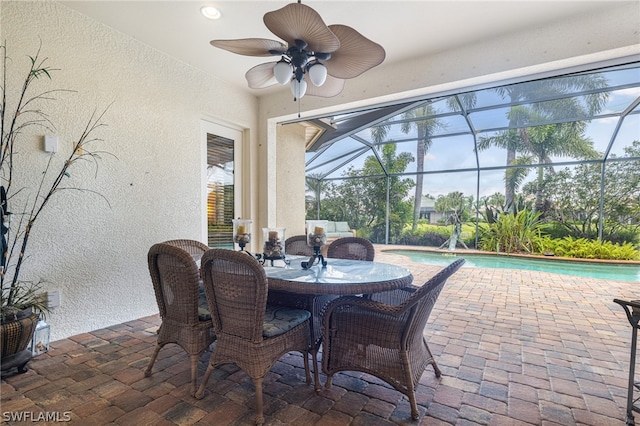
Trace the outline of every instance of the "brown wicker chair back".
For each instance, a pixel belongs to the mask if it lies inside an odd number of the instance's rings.
[[[213,249],[212,254],[202,261],[203,278],[205,282],[205,291],[209,304],[215,331],[219,336],[228,335],[255,343],[259,343],[263,339],[262,330],[267,298],[267,279],[263,267],[251,256],[246,253],[221,249]]]
[[[150,375],[159,351],[165,344],[174,343],[180,346],[190,355],[192,376],[191,393],[195,393],[197,386],[197,363],[200,356],[216,338],[209,317],[200,315],[198,304],[200,280],[199,270],[191,254],[179,247],[165,243],[159,243],[152,246],[148,253],[148,265],[162,322],[159,328],[156,347],[145,372],[146,377]]]
[[[307,235],[298,235],[287,238],[285,242],[285,250],[286,254],[293,255],[308,256],[312,256],[314,253],[313,247],[309,246],[307,243]]]
[[[181,248],[186,251],[193,256],[201,257],[209,248],[206,244],[196,240],[184,239],[176,239],[163,242]]]
[[[336,258],[358,260],[373,261],[375,256],[375,250],[371,242],[367,239],[359,237],[343,237],[335,240],[330,243],[327,250],[327,257],[332,258]]]
[[[260,425],[263,421],[262,382],[264,377],[279,358],[289,351],[297,351],[303,353],[307,383],[311,382],[308,361],[308,353],[310,333],[309,319],[310,315],[307,311],[282,308],[278,310],[267,306],[268,283],[264,269],[254,257],[243,252],[221,249],[211,249],[204,254],[201,264],[201,273],[214,327],[218,340],[212,351],[209,364],[195,398],[202,398],[210,375],[217,366],[229,363],[234,363],[249,375],[253,381],[256,391],[256,422]],[[281,313],[282,317],[297,319],[289,322],[291,326],[275,333],[265,334],[266,330]]]
[[[333,375],[339,371],[359,371],[371,374],[385,381],[409,398],[413,418],[417,420],[419,416],[415,396],[415,390],[426,366],[432,364],[438,377],[440,372],[423,335],[426,323],[441,291],[449,277],[463,265],[465,259],[458,259],[419,287],[413,286],[387,292],[372,294],[370,299],[352,296],[340,297],[329,304],[324,312],[323,351],[322,364],[323,370],[327,375],[326,387],[330,389]]]

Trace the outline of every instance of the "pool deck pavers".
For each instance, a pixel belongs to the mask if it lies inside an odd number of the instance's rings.
[[[428,366],[416,391],[421,419],[412,422],[408,400],[382,381],[362,373],[340,373],[335,376],[333,388],[316,393],[304,380],[301,355],[293,353],[284,356],[266,377],[264,386],[266,425],[548,425],[624,425],[630,350],[631,328],[621,307],[613,299],[640,299],[640,283],[599,280],[532,271],[463,268],[448,281],[435,306],[424,334],[443,373],[439,379]],[[155,332],[161,320],[156,315],[52,342],[50,351],[31,360],[28,373],[3,378],[0,386],[2,425],[53,424],[57,422],[9,421],[11,415],[67,420],[72,425],[253,425],[254,391],[250,379],[234,365],[226,365],[213,372],[204,400],[196,400],[189,395],[189,362],[185,353],[173,344],[162,349],[150,378],[142,374],[155,344]],[[424,282],[441,268],[412,262],[403,256],[382,251],[394,246],[376,246],[376,260],[403,265],[412,271],[416,285]],[[209,351],[201,358],[200,373],[205,369]]]

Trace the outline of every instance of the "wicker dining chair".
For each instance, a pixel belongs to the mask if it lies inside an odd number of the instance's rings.
[[[193,258],[199,268],[201,259],[203,254],[211,248],[200,241],[188,239],[176,239],[164,241],[164,243],[176,246],[188,252]],[[202,279],[200,279],[200,284],[198,305],[202,312],[206,311],[208,316],[208,307],[206,297],[204,293],[204,288],[202,283]]]
[[[278,291],[269,291],[268,298],[268,303],[275,306],[281,306],[307,310],[311,313],[310,334],[310,347],[309,352],[311,353],[314,378],[315,389],[320,392],[318,354],[320,347],[322,336],[321,328],[322,322],[321,311],[327,303],[337,297],[332,295],[312,295],[296,294]],[[314,252],[314,248],[308,245],[306,235],[296,235],[288,238],[285,242],[285,251],[287,255],[309,256],[313,256]]]
[[[200,241],[188,239],[176,239],[164,241],[164,243],[176,246],[186,251],[190,254],[196,259],[200,259],[205,252],[209,250],[208,246]]]
[[[290,237],[285,240],[285,253],[290,255],[311,256],[314,254],[313,247],[309,246],[307,242],[307,235],[296,235],[291,237]]]
[[[199,399],[203,397],[208,379],[214,369],[221,364],[234,363],[250,376],[255,386],[256,398],[256,424],[264,423],[263,408],[262,385],[264,377],[280,357],[291,351],[298,351],[303,354],[307,384],[311,381],[309,369],[308,354],[310,332],[309,323],[310,313],[305,310],[271,306],[267,304],[268,281],[264,269],[255,258],[241,252],[222,249],[211,249],[203,256],[201,270],[214,328],[217,336],[217,342],[212,351],[207,369],[195,397]]]
[[[150,376],[160,349],[170,342],[182,347],[190,355],[191,369],[191,395],[197,390],[197,364],[201,355],[214,341],[215,337],[208,309],[199,306],[200,292],[200,276],[198,267],[191,254],[178,246],[166,242],[152,245],[148,253],[148,265],[162,322],[158,330],[156,346],[145,372],[145,376]]]
[[[458,259],[419,287],[414,286],[371,295],[372,299],[350,296],[343,296],[331,302],[324,313],[323,348],[322,367],[327,377],[326,388],[330,389],[334,373],[341,371],[358,371],[370,374],[384,380],[409,398],[413,420],[419,418],[415,396],[415,390],[426,366],[430,364],[434,366],[436,376],[440,377],[440,372],[423,335],[427,320],[438,297],[448,278],[462,266],[464,259]],[[381,303],[383,299],[393,303]]]
[[[367,239],[359,237],[343,237],[335,240],[330,243],[327,249],[327,258],[336,258],[358,260],[373,261],[375,256],[375,249],[372,243]]]

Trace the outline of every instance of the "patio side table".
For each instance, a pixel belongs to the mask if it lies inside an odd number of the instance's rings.
[[[639,406],[640,397],[634,397],[634,392],[640,392],[640,382],[635,381],[636,350],[637,344],[637,332],[639,327],[640,317],[640,300],[626,301],[619,299],[612,300],[623,307],[626,313],[628,320],[632,327],[632,333],[628,389],[627,398],[626,425],[635,425],[634,416],[633,412],[640,412],[640,404]]]

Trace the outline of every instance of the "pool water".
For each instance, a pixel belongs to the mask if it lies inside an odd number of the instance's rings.
[[[516,269],[546,272],[619,281],[640,282],[640,265],[613,264],[609,263],[605,264],[593,263],[535,259],[516,257],[489,255],[439,253],[411,250],[390,250],[385,252],[405,255],[415,262],[438,266],[447,266],[460,256],[467,260],[463,267]]]

